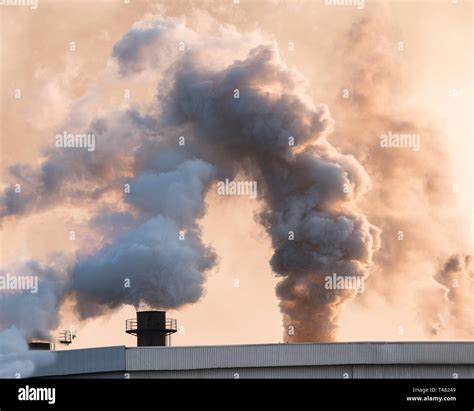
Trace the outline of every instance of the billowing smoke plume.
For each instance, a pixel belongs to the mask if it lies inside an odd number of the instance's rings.
[[[271,46],[251,51],[248,59],[233,64],[220,73],[199,72],[186,60],[186,71],[177,77],[175,90],[171,93],[173,118],[185,123],[190,121],[201,139],[212,139],[211,144],[231,160],[239,161],[247,166],[251,175],[255,175],[263,188],[265,207],[261,219],[271,236],[275,252],[271,262],[273,270],[284,278],[277,289],[287,326],[292,326],[289,338],[298,341],[324,341],[334,339],[340,304],[353,294],[353,290],[328,290],[324,288],[324,277],[333,274],[366,277],[373,251],[378,248],[377,230],[354,207],[355,196],[368,190],[368,178],[361,166],[353,157],[342,155],[324,140],[331,127],[331,121],[325,106],[313,106],[297,88],[299,78],[281,61],[275,48]],[[239,90],[241,98],[232,100],[230,96],[235,89]],[[289,137],[295,138],[297,151],[289,143]]]
[[[379,246],[379,231],[356,209],[355,200],[370,189],[370,178],[353,156],[343,154],[326,141],[334,123],[326,106],[313,104],[307,94],[304,78],[284,63],[275,44],[257,33],[242,35],[226,27],[217,34],[198,35],[179,20],[161,20],[138,24],[115,45],[113,53],[120,76],[155,76],[159,84],[156,101],[146,112],[130,110],[94,120],[87,129],[97,137],[96,151],[50,149],[39,167],[17,165],[12,168],[12,176],[22,187],[22,195],[7,187],[0,201],[2,216],[22,215],[63,204],[89,205],[102,199],[122,197],[123,209],[114,209],[113,203],[103,207],[95,218],[102,233],[115,234],[103,239],[108,243],[91,253],[77,254],[59,295],[45,291],[39,298],[44,300],[52,318],[42,325],[48,330],[54,325],[60,298],[69,293],[76,297],[78,310],[83,318],[95,316],[124,304],[171,308],[198,301],[202,294],[206,271],[214,266],[216,257],[211,249],[202,243],[197,221],[204,213],[204,197],[212,182],[244,172],[258,181],[262,203],[261,221],[270,235],[275,252],[271,262],[272,268],[282,279],[277,290],[286,328],[292,328],[287,338],[296,341],[327,341],[336,339],[337,323],[341,305],[355,294],[355,290],[325,289],[324,278],[332,274],[367,277],[374,252]],[[48,276],[42,274],[40,288],[48,289]],[[2,301],[5,306],[18,303],[12,298]],[[24,298],[23,305],[28,310],[32,305]],[[30,324],[21,322],[23,327],[31,332]]]
[[[51,364],[54,360],[55,355],[51,352],[39,351],[28,351],[28,347],[23,335],[16,327],[11,327],[0,332],[0,378],[21,378],[31,376],[37,366]]]
[[[34,261],[28,261],[28,262],[14,266],[10,272],[0,271],[0,275],[5,278],[9,275],[13,275],[25,278],[36,276],[40,282],[36,289],[27,289],[21,292],[14,290],[2,290],[0,297],[0,328],[3,329],[14,326],[27,332],[29,338],[48,338],[48,331],[58,326],[56,312],[63,296],[68,288],[68,274],[64,271],[64,267],[59,267],[52,263],[49,267]]]
[[[410,105],[400,90],[410,91],[402,74],[404,54],[401,50],[408,45],[403,35],[395,31],[391,25],[387,8],[376,8],[352,27],[333,49],[341,51],[333,57],[341,63],[330,82],[335,85],[334,99],[330,101],[334,116],[338,119],[337,129],[330,137],[331,142],[354,155],[363,165],[372,180],[372,190],[362,199],[360,206],[371,222],[382,229],[381,240],[383,246],[374,258],[376,268],[371,279],[370,295],[365,294],[367,305],[376,292],[393,305],[411,306],[430,335],[453,338],[473,337],[474,329],[470,321],[450,321],[448,327],[438,308],[447,302],[433,278],[450,289],[446,282],[446,274],[437,274],[438,258],[445,260],[467,247],[471,248],[459,230],[452,236],[451,227],[465,227],[467,223],[450,210],[456,207],[456,184],[446,147],[446,131],[437,126],[433,115]],[[409,136],[404,145],[384,146],[381,139],[390,133]],[[451,306],[464,305],[459,301],[449,300]],[[443,330],[449,328],[450,334],[443,334]],[[412,294],[418,287],[421,291]]]
[[[438,306],[438,310],[441,310],[440,317],[443,317],[443,309],[447,310],[445,322],[447,326],[452,326],[460,330],[465,338],[470,338],[474,328],[474,304],[473,300],[474,284],[474,268],[472,264],[472,256],[466,255],[465,256],[457,254],[450,257],[439,272],[435,275],[435,279],[443,288],[445,292],[444,296],[445,298],[444,304]]]
[[[16,324],[28,338],[45,334],[57,325],[57,311],[65,297],[74,295],[81,318],[95,317],[124,304],[145,305],[158,308],[177,308],[200,300],[208,271],[215,267],[217,256],[202,240],[199,220],[205,213],[204,198],[215,182],[242,173],[257,181],[262,207],[259,219],[271,238],[274,253],[269,264],[280,279],[277,291],[284,319],[286,341],[335,341],[341,307],[357,293],[351,288],[326,287],[327,275],[367,279],[372,272],[375,288],[396,287],[402,272],[415,272],[413,260],[430,258],[443,247],[437,243],[426,246],[426,237],[436,238],[432,230],[439,226],[438,214],[425,215],[441,202],[448,178],[440,166],[442,154],[433,134],[422,158],[415,151],[383,150],[378,143],[379,134],[402,129],[423,135],[432,132],[415,117],[405,116],[386,102],[399,79],[391,43],[383,39],[385,22],[376,17],[356,24],[346,40],[347,48],[341,56],[345,73],[333,81],[342,89],[348,87],[351,96],[336,113],[339,123],[335,134],[328,106],[311,102],[304,77],[283,62],[276,44],[260,33],[241,34],[226,26],[199,34],[177,19],[138,22],[113,48],[113,59],[118,75],[126,79],[153,78],[157,83],[157,97],[150,106],[118,111],[95,119],[85,127],[65,124],[70,133],[93,133],[96,137],[96,150],[48,148],[40,165],[17,164],[11,168],[11,184],[0,197],[0,217],[8,220],[60,206],[86,207],[95,212],[90,221],[105,244],[89,251],[88,247],[62,264],[40,264],[32,260],[14,272],[34,271],[40,278],[38,297],[19,293],[0,294],[2,330]],[[453,305],[458,299],[442,274],[435,279],[450,291],[447,295]],[[399,231],[404,232],[404,242],[396,239]],[[379,253],[381,230],[384,247]],[[402,209],[400,204],[411,204],[409,209]],[[13,184],[21,184],[20,194]],[[412,186],[399,184],[411,180]],[[374,270],[373,259],[380,269]]]

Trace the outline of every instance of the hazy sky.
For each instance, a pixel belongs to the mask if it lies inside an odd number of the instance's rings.
[[[1,160],[2,181],[8,182],[6,168],[17,162],[38,163],[43,147],[52,144],[56,132],[65,122],[74,122],[76,116],[98,116],[114,109],[149,103],[155,95],[154,84],[145,77],[131,81],[110,76],[112,47],[135,22],[150,17],[185,17],[188,25],[197,30],[217,23],[233,25],[240,31],[260,30],[278,42],[284,60],[308,78],[312,99],[328,105],[335,122],[333,144],[365,161],[359,130],[354,127],[354,136],[344,132],[351,129],[350,117],[340,96],[348,67],[342,63],[341,51],[344,46],[351,48],[350,27],[372,12],[383,13],[387,26],[382,28],[393,42],[395,71],[400,73],[400,83],[383,91],[388,94],[380,104],[394,104],[400,114],[418,112],[421,124],[435,128],[442,143],[440,168],[452,168],[451,185],[458,184],[460,192],[447,194],[446,207],[441,206],[436,224],[444,227],[443,240],[448,244],[445,255],[431,254],[432,266],[427,263],[426,272],[437,269],[451,253],[473,253],[472,82],[472,2],[460,0],[366,2],[363,10],[353,6],[328,6],[322,1],[218,1],[109,1],[40,1],[37,11],[22,7],[0,7],[1,29],[1,91],[2,97]],[[201,222],[205,241],[213,246],[219,258],[219,265],[208,277],[205,294],[198,303],[167,313],[183,327],[172,339],[176,345],[282,342],[281,316],[274,290],[277,282],[268,262],[272,255],[271,242],[264,230],[254,219],[259,207],[259,200],[219,197],[213,191],[206,197],[207,213]],[[456,329],[448,327],[438,335],[430,334],[420,320],[420,311],[429,310],[430,303],[418,305],[433,288],[432,273],[425,278],[421,275],[403,290],[391,276],[377,277],[366,285],[366,293],[343,307],[338,338],[343,341],[373,340],[463,339]],[[96,247],[93,228],[83,224],[91,210],[60,206],[28,217],[5,219],[0,235],[1,263],[30,258],[43,259],[53,251],[72,252]],[[79,335],[72,348],[102,345],[135,345],[135,340],[124,332],[125,319],[135,317],[135,308],[127,305],[105,317],[80,323],[71,311],[71,301],[65,301],[60,329],[74,325]],[[415,212],[424,213],[431,205],[417,203]],[[69,241],[70,230],[77,231],[77,241]],[[131,90],[131,99],[123,99],[123,89]],[[367,202],[380,197],[380,192],[375,191]],[[21,99],[15,99],[15,89],[21,89]],[[76,50],[70,50],[72,41]]]

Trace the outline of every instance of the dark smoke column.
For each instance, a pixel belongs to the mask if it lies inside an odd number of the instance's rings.
[[[0,197],[0,218],[30,214],[62,204],[98,203],[112,194],[123,199],[119,207],[111,203],[97,210],[91,223],[97,222],[98,234],[106,239],[100,248],[77,253],[65,262],[38,269],[43,290],[34,301],[44,315],[41,321],[32,321],[31,310],[26,304],[17,304],[19,293],[0,300],[1,316],[0,329],[17,323],[22,329],[45,333],[56,325],[60,302],[71,294],[76,298],[78,312],[83,319],[101,316],[126,304],[141,305],[159,309],[176,308],[199,301],[204,288],[206,272],[216,265],[216,257],[212,249],[203,243],[199,221],[205,213],[205,195],[217,180],[232,179],[240,172],[257,181],[262,208],[260,219],[270,236],[275,251],[271,261],[272,270],[281,278],[277,291],[284,320],[286,341],[328,341],[336,339],[340,307],[356,294],[354,289],[326,289],[324,279],[332,274],[365,278],[369,275],[373,252],[379,248],[379,232],[357,209],[357,199],[370,189],[370,178],[354,156],[343,154],[327,141],[334,124],[326,105],[313,103],[306,92],[307,84],[301,74],[283,63],[276,44],[257,33],[239,33],[227,27],[217,32],[199,33],[187,27],[184,20],[153,20],[134,25],[114,47],[113,56],[121,76],[132,79],[135,75],[156,76],[157,95],[153,103],[138,110],[130,109],[93,120],[88,128],[98,137],[95,153],[49,149],[39,167],[17,164],[10,172],[27,190],[18,199],[8,187]],[[177,46],[182,43],[186,45],[183,51]],[[19,306],[27,307],[18,313]]]
[[[236,61],[218,72],[200,66],[196,53],[183,57],[169,82],[174,86],[159,99],[166,102],[163,112],[171,127],[192,127],[193,135],[197,142],[195,153],[216,167],[217,175],[222,175],[232,167],[257,180],[264,207],[260,218],[271,238],[275,252],[271,260],[272,269],[282,279],[277,288],[281,311],[284,315],[285,341],[335,341],[341,305],[356,294],[355,289],[325,289],[325,277],[333,275],[359,277],[363,280],[369,275],[373,252],[379,248],[379,229],[370,224],[357,209],[356,200],[370,188],[370,179],[359,162],[351,155],[342,154],[327,141],[333,123],[326,105],[314,105],[304,92],[304,80],[298,72],[287,67],[281,59],[276,44],[269,43],[250,50],[245,59]],[[239,97],[235,99],[235,90],[239,90]]]
[[[355,295],[357,291],[353,289],[342,289],[326,288],[326,278],[334,273],[339,276],[357,278],[362,282],[367,278],[373,252],[379,247],[379,230],[370,224],[364,216],[356,211],[350,194],[344,191],[350,186],[351,171],[350,166],[353,160],[334,152],[333,148],[327,145],[309,147],[289,160],[262,163],[261,167],[266,189],[266,208],[262,215],[262,220],[272,238],[272,242],[275,252],[271,260],[272,270],[283,278],[277,288],[281,311],[284,315],[285,341],[301,342],[324,341],[334,341],[337,337],[338,320],[342,304]]]

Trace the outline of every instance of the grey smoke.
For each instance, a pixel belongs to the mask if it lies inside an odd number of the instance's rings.
[[[58,267],[58,264],[47,266],[34,261],[30,261],[15,267],[9,271],[15,274],[33,275],[38,276],[39,280],[38,285],[38,293],[32,294],[28,290],[18,291],[2,291],[0,294],[0,329],[5,329],[14,326],[22,330],[28,338],[48,338],[49,334],[48,330],[54,329],[58,325],[57,320],[57,311],[66,291],[69,287],[69,279],[64,267]],[[62,262],[65,266],[67,262]]]
[[[206,186],[211,179],[213,171],[212,165],[201,160],[187,160],[170,171],[151,170],[141,174],[130,183],[133,188],[127,200],[142,212],[152,215],[160,214],[170,218],[184,226],[192,225],[196,217],[202,216],[204,211],[203,194]]]
[[[37,166],[19,163],[10,167],[10,184],[4,191],[0,198],[0,219],[43,211],[63,204],[76,205],[93,203],[103,195],[113,189],[110,184],[113,180],[118,186],[133,164],[134,148],[137,140],[140,136],[140,129],[136,123],[134,112],[112,113],[106,118],[100,118],[93,121],[87,129],[97,136],[96,151],[92,153],[82,148],[71,148],[66,150],[55,148],[52,139],[50,145],[45,148],[43,161]],[[22,187],[20,193],[15,192],[14,184],[18,184]]]
[[[287,338],[293,341],[327,341],[336,339],[337,323],[341,304],[354,295],[350,291],[324,290],[323,277],[334,272],[368,277],[373,252],[379,248],[378,231],[355,207],[354,199],[369,188],[370,181],[360,164],[351,156],[341,154],[324,139],[331,130],[332,122],[326,106],[312,104],[305,94],[300,94],[298,73],[286,67],[273,43],[250,50],[246,59],[235,62],[223,70],[216,72],[194,65],[193,55],[182,58],[176,66],[171,89],[161,98],[165,103],[163,111],[167,126],[190,127],[193,133],[210,153],[217,153],[219,159],[212,158],[214,154],[207,154],[218,168],[218,161],[225,158],[259,179],[259,186],[263,187],[264,208],[260,219],[271,236],[275,253],[271,261],[272,269],[283,278],[277,290],[286,325],[295,330]],[[290,135],[295,138],[296,144],[302,151],[295,151],[288,143]],[[232,99],[235,88],[240,91],[239,99]],[[296,234],[292,242],[288,237],[290,230]]]
[[[16,327],[13,326],[0,332],[0,378],[25,378],[31,376],[34,372],[36,367],[50,364],[54,361],[55,353],[44,351],[28,351],[28,346],[23,335]]]
[[[102,248],[99,252],[92,256],[80,256],[72,272],[72,288],[78,298],[78,306],[82,317],[94,317],[112,308],[117,308],[124,304],[132,304],[137,308],[143,303],[153,307],[168,308],[175,308],[187,303],[195,303],[202,295],[205,271],[211,268],[215,262],[215,256],[212,250],[202,245],[198,228],[187,230],[184,241],[179,239],[179,228],[174,221],[162,216],[158,216],[118,237],[115,242]],[[129,288],[125,286],[127,278],[130,282]]]
[[[98,235],[103,235],[106,244],[92,252],[77,254],[67,269],[67,280],[57,289],[50,286],[47,270],[42,275],[43,291],[36,303],[15,296],[5,300],[5,325],[18,322],[25,329],[51,329],[57,323],[57,309],[64,295],[74,295],[82,318],[95,317],[124,304],[145,305],[158,308],[176,308],[198,301],[202,294],[207,272],[215,266],[216,255],[201,239],[199,220],[205,213],[204,198],[215,179],[230,178],[241,170],[257,179],[262,191],[262,209],[260,220],[270,236],[275,251],[270,263],[274,271],[281,279],[277,289],[286,330],[291,326],[294,332],[285,336],[291,341],[326,341],[335,340],[341,306],[356,295],[354,290],[325,290],[324,277],[332,274],[369,276],[373,253],[379,248],[379,232],[356,207],[356,200],[370,189],[370,179],[362,166],[353,156],[342,153],[326,140],[332,131],[333,121],[326,105],[313,103],[307,94],[303,77],[284,63],[275,44],[256,35],[254,40],[234,32],[227,36],[200,36],[181,23],[155,20],[144,29],[135,27],[118,42],[113,51],[121,76],[155,75],[160,82],[154,106],[140,112],[130,110],[94,120],[89,128],[97,137],[96,150],[48,150],[40,167],[17,165],[12,170],[12,182],[19,181],[23,187],[21,196],[6,189],[0,201],[2,218],[25,215],[64,204],[93,205],[107,195],[121,196],[123,209],[114,210],[111,204],[102,207],[96,216]],[[35,326],[22,317],[40,303],[51,317]],[[193,48],[189,53],[168,53],[170,48],[174,50],[180,37]],[[203,58],[211,49],[223,58],[214,64]],[[20,303],[26,311],[17,318],[14,308]],[[178,136],[186,136],[186,145],[178,146]],[[124,184],[130,184],[130,194],[123,191]],[[296,235],[292,241],[288,238],[290,231]],[[295,146],[289,145],[290,137],[294,138]],[[240,94],[238,99],[234,98],[236,88]]]
[[[448,258],[443,266],[433,278],[442,286],[445,291],[445,298],[442,305],[438,309],[446,308],[450,317],[447,321],[455,324],[455,327],[462,330],[464,338],[470,338],[474,329],[474,301],[473,297],[474,287],[474,268],[472,262],[472,256],[468,255],[455,254]]]
[[[34,352],[28,351],[27,341],[34,339],[51,339],[49,331],[58,327],[58,309],[68,287],[68,279],[63,267],[67,267],[67,261],[62,261],[58,264],[44,265],[34,261],[29,261],[23,264],[16,265],[9,272],[19,274],[35,275],[39,277],[38,292],[33,294],[28,291],[0,291],[0,378],[24,378],[32,375],[37,366],[49,364],[55,360],[52,352]]]
[[[447,304],[432,279],[440,280],[436,258],[447,259],[467,244],[457,232],[453,238],[450,227],[466,227],[465,217],[446,212],[456,208],[457,196],[452,194],[454,179],[449,151],[446,146],[446,131],[437,126],[438,120],[433,114],[408,104],[402,92],[407,81],[403,76],[402,54],[397,49],[401,36],[391,24],[388,8],[374,7],[359,21],[353,24],[345,35],[332,45],[336,60],[341,62],[328,81],[336,91],[330,102],[333,113],[338,121],[338,127],[329,139],[345,151],[352,153],[371,176],[373,189],[361,200],[360,206],[370,221],[382,229],[381,238],[383,246],[374,257],[375,269],[372,274],[370,288],[362,299],[369,307],[376,292],[391,305],[396,306],[407,303],[407,284],[424,282],[427,286],[418,291],[410,306],[417,313],[420,326],[424,326],[430,336],[434,334],[452,338],[458,329],[463,338],[472,338],[474,330],[469,320],[464,326],[461,321],[448,321],[438,308],[465,304],[455,300]],[[378,136],[388,130],[401,130],[420,135],[423,142],[420,151],[407,150],[399,151],[380,147]],[[350,92],[349,99],[341,98],[342,90],[347,88]],[[441,330],[454,333],[442,335]],[[403,240],[399,240],[399,233],[403,233]]]

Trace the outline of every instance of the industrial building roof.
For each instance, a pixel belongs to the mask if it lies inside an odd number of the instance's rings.
[[[347,343],[275,344],[202,346],[150,347],[127,347],[123,346],[57,351],[55,353],[56,358],[54,363],[36,370],[35,376],[56,376],[107,373],[114,372],[192,370],[235,368],[326,366],[347,365],[433,364],[444,365],[450,364],[463,365],[474,365],[474,342],[352,342]]]

